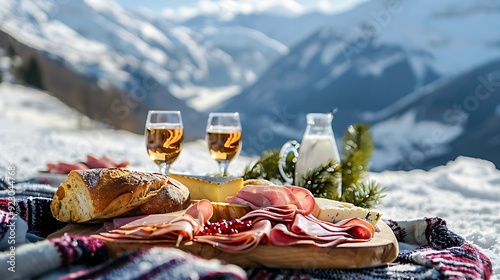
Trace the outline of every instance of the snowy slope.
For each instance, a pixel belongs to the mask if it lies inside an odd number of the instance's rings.
[[[0,110],[0,174],[6,174],[7,166],[14,164],[16,168],[16,180],[20,181],[34,175],[36,170],[43,169],[46,162],[83,160],[87,154],[110,156],[118,160],[130,160],[132,169],[147,171],[157,171],[156,166],[148,160],[144,146],[143,137],[123,131],[103,129],[93,125],[81,126],[78,121],[82,116],[44,93],[32,89],[0,83],[0,104],[6,104]],[[448,227],[479,247],[492,259],[495,274],[500,276],[500,208],[499,199],[500,172],[491,162],[468,157],[459,157],[455,160],[426,172],[421,170],[372,172],[368,175],[386,188],[386,194],[378,208],[385,219],[412,219],[427,216],[439,216],[447,221]],[[172,166],[172,172],[195,174],[215,173],[218,167],[210,157],[203,140],[186,144],[178,159]],[[240,156],[230,165],[229,172],[236,175],[242,173],[245,167],[256,159]]]
[[[355,54],[365,48],[370,38],[375,37],[378,44],[396,45],[416,54],[427,55],[435,70],[442,75],[456,74],[464,70],[486,63],[493,57],[500,55],[498,48],[498,31],[500,2],[493,0],[465,0],[458,3],[452,0],[434,1],[430,0],[416,1],[407,0],[397,1],[380,0],[365,2],[351,10],[338,14],[329,14],[314,12],[299,15],[295,17],[281,17],[264,13],[240,14],[230,19],[221,19],[218,15],[194,17],[181,23],[197,30],[207,26],[225,27],[230,26],[242,26],[259,31],[291,48],[320,28],[331,27],[342,38],[342,42],[337,42],[337,51],[349,58],[350,54]],[[412,65],[416,72],[420,73],[425,70],[421,60],[417,56]],[[331,49],[324,47],[316,55],[330,56]]]
[[[430,95],[444,81],[460,82],[458,77],[500,59],[500,49],[498,45],[498,28],[500,21],[499,1],[461,1],[459,5],[452,1],[425,1],[399,1],[394,6],[391,1],[369,1],[348,12],[329,17],[330,21],[317,31],[290,48],[289,54],[274,62],[256,83],[220,107],[221,110],[240,110],[245,121],[248,138],[263,132],[263,128],[271,128],[273,136],[261,137],[260,141],[277,149],[288,139],[300,139],[305,126],[305,114],[309,112],[326,112],[335,107],[340,108],[333,122],[334,129],[340,138],[349,124],[360,122],[374,123],[381,120],[373,118],[379,113],[397,110],[401,100],[414,98],[418,92]],[[447,143],[466,131],[463,127],[453,127],[448,130],[448,125],[443,125],[443,118],[435,117],[432,122],[417,124],[412,120],[414,112],[408,111],[398,124],[398,129],[393,128],[394,122],[387,122],[380,131],[394,131],[386,137],[379,137],[377,141],[387,141],[395,155],[401,156],[402,151],[419,143],[422,137],[406,138],[413,135],[429,135],[430,131],[437,129],[450,132],[442,140]],[[445,110],[455,103],[460,104],[474,92],[474,85],[466,91],[458,86],[452,87],[457,96],[445,101]],[[446,154],[445,146],[428,153],[430,157]],[[421,105],[421,111],[431,111],[429,102]],[[286,26],[282,26],[284,34],[294,33]],[[262,143],[256,143],[252,149],[261,151]],[[486,150],[480,153],[464,151],[471,155],[488,154]],[[381,169],[390,167],[381,162],[377,167]],[[381,159],[389,160],[380,149]],[[442,164],[449,159],[443,158],[436,164]],[[266,26],[262,24],[261,31],[266,34]],[[390,145],[397,142],[402,145]]]
[[[16,1],[8,0],[0,8],[1,29],[25,44],[40,50],[46,55],[65,64],[71,69],[95,79],[103,89],[112,84],[130,91],[151,81],[160,83],[165,96],[174,95],[191,107],[201,111],[217,110],[240,111],[245,125],[245,137],[257,137],[258,142],[250,149],[256,153],[265,148],[276,148],[290,138],[300,139],[305,125],[305,112],[327,112],[333,107],[341,107],[333,123],[338,137],[343,133],[347,125],[359,120],[377,122],[369,116],[380,116],[380,112],[395,110],[398,101],[437,79],[445,80],[476,68],[499,57],[498,39],[499,5],[497,1],[488,0],[455,2],[450,0],[435,2],[429,0],[415,1],[368,1],[343,14],[306,13],[293,17],[264,12],[253,14],[242,13],[229,17],[206,15],[179,22],[147,13],[125,10],[112,1],[58,1],[54,0],[32,1],[28,0]],[[426,135],[429,129],[441,129],[449,131],[446,141],[450,141],[465,133],[464,127],[449,127],[439,123],[427,122],[417,123],[414,112],[408,111],[404,118],[398,115],[401,134],[395,138],[414,134],[411,128],[417,127],[418,135]],[[388,141],[387,145],[392,147],[391,154],[396,154],[402,149],[407,150],[421,140],[420,136],[409,140],[405,139],[397,146]],[[186,108],[168,99],[164,101],[157,95],[155,100],[145,100],[143,109],[163,102]],[[198,124],[198,136],[203,132],[198,121],[200,114],[188,120]],[[432,156],[440,155],[447,150],[441,147],[433,151]],[[378,131],[390,130],[391,121]],[[224,105],[219,107],[220,100],[233,99]],[[265,134],[269,128],[273,135]],[[239,95],[244,85],[248,87]],[[462,145],[471,145],[469,140]],[[390,157],[382,157],[389,162]]]
[[[143,76],[149,76],[167,88],[177,97],[183,99],[191,99],[197,96],[200,87],[225,90],[229,87],[240,86],[253,82],[261,71],[259,61],[249,65],[252,56],[262,59],[270,55],[278,55],[287,50],[283,45],[253,31],[239,32],[239,37],[245,47],[241,52],[237,49],[229,50],[217,45],[224,45],[223,39],[214,37],[206,39],[200,34],[186,27],[174,24],[164,20],[152,19],[138,13],[124,9],[113,1],[64,1],[47,0],[39,1],[24,0],[20,1],[6,1],[0,8],[1,29],[23,43],[45,52],[54,59],[65,61],[74,70],[90,77],[97,78],[100,86],[105,87],[110,83],[120,88],[131,89],[136,85],[143,83]],[[227,37],[234,36],[228,33]]]
[[[371,115],[367,118],[374,124],[372,128],[373,134],[377,142],[377,147],[374,157],[374,168],[379,169],[390,166],[397,169],[412,169],[417,166],[423,168],[442,164],[461,155],[468,155],[488,159],[500,167],[500,128],[497,124],[500,120],[500,97],[495,93],[500,85],[498,81],[500,76],[500,59],[457,76],[439,80],[424,87],[385,109]]]
[[[366,38],[376,34],[378,44],[393,45],[403,47],[410,56],[413,70],[421,83],[425,82],[428,63],[440,75],[448,75],[490,60],[495,42],[498,2],[488,0],[462,2],[459,6],[448,0],[437,3],[430,1],[402,1],[400,6],[394,8],[386,1],[369,1],[343,14],[302,13],[298,6],[287,2],[287,10],[296,11],[283,17],[272,12],[281,3],[272,3],[263,6],[251,14],[240,12],[228,17],[220,16],[226,11],[216,9],[210,14],[192,18],[187,21],[175,22],[168,17],[124,9],[113,1],[62,1],[48,0],[38,1],[26,0],[18,1],[8,0],[0,8],[3,30],[25,43],[46,52],[52,57],[66,61],[77,71],[98,79],[102,88],[111,83],[130,89],[148,75],[167,87],[176,97],[187,100],[189,105],[199,110],[206,110],[211,107],[205,104],[206,97],[197,92],[208,92],[213,96],[211,104],[238,94],[243,86],[249,85],[256,81],[272,62],[289,53],[289,49],[318,29],[327,26],[333,27],[342,38],[342,42],[323,47],[314,55],[323,57],[321,62],[323,67],[328,67],[339,52],[355,52],[365,47]],[[367,64],[364,71],[376,75],[401,58],[394,57],[390,60]],[[321,88],[333,75],[323,74]],[[482,25],[480,33],[470,27]],[[365,30],[361,24],[367,24]]]

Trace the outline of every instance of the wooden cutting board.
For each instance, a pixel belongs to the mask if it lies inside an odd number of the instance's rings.
[[[379,222],[377,226],[379,230],[369,242],[363,242],[342,244],[334,247],[322,248],[307,245],[295,246],[282,246],[260,245],[252,251],[247,253],[229,253],[219,250],[211,245],[189,242],[179,245],[179,249],[208,259],[215,258],[244,267],[266,267],[315,269],[324,268],[364,268],[377,266],[393,262],[398,254],[398,243],[391,229],[384,222]],[[175,244],[157,241],[145,244],[138,243],[106,242],[109,252],[115,256],[123,252],[156,246],[175,247]],[[53,233],[48,237],[58,237],[65,233],[85,235],[90,235],[96,232],[101,226],[100,224],[69,224],[62,229]]]

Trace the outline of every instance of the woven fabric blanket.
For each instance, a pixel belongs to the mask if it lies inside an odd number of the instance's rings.
[[[400,251],[397,259],[389,265],[374,268],[360,269],[293,270],[273,269],[247,269],[248,279],[299,279],[303,280],[310,279],[490,279],[492,272],[492,265],[491,260],[471,244],[448,229],[444,220],[438,217],[411,220],[399,221],[389,220],[385,221],[391,227],[399,242]]]
[[[130,252],[119,258],[113,258],[97,266],[94,263],[104,261],[106,255],[96,252],[104,246],[91,238],[80,236],[67,236],[61,241],[48,239],[32,243],[37,238],[28,238],[30,234],[42,239],[50,232],[56,231],[64,225],[51,217],[49,208],[51,195],[55,189],[33,186],[24,187],[28,195],[18,196],[13,200],[7,197],[0,199],[0,246],[4,244],[0,256],[1,268],[0,279],[8,279],[3,277],[8,271],[9,250],[8,243],[14,223],[16,228],[16,258],[22,251],[24,257],[33,260],[33,266],[55,269],[84,262],[87,266],[77,271],[64,275],[68,279],[108,278],[115,279],[160,278],[175,274],[168,274],[177,271],[194,271],[198,276],[203,275],[204,279],[366,279],[490,279],[492,272],[492,262],[476,247],[448,229],[444,220],[438,217],[429,217],[411,220],[384,220],[393,231],[399,242],[400,251],[397,259],[392,263],[385,266],[363,269],[274,269],[248,268],[243,271],[237,267],[220,263],[209,263],[193,255],[162,249]],[[74,252],[87,252],[86,257],[80,257]],[[55,256],[43,255],[48,252],[56,252]],[[34,270],[31,275],[41,275],[40,271]],[[52,244],[65,244],[63,246]],[[66,256],[76,254],[71,257]]]

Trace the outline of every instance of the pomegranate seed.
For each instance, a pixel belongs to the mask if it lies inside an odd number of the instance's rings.
[[[204,226],[202,231],[198,234],[203,235],[226,234],[233,234],[237,233],[251,229],[252,222],[249,220],[242,221],[236,218],[232,220],[226,220],[222,219],[217,222],[211,222],[207,221]]]

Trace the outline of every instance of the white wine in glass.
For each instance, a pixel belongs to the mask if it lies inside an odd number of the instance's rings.
[[[171,164],[177,159],[181,151],[183,145],[184,135],[182,119],[180,111],[155,111],[153,110],[148,112],[145,131],[145,139],[147,150],[150,160],[156,163],[160,168],[160,172],[165,175],[168,175]]]
[[[206,139],[211,157],[213,159],[218,162],[220,172],[223,176],[227,176],[227,170],[230,162],[239,155],[242,145],[242,130],[239,115],[237,112],[227,113],[213,113],[215,112],[209,114],[206,131]]]

